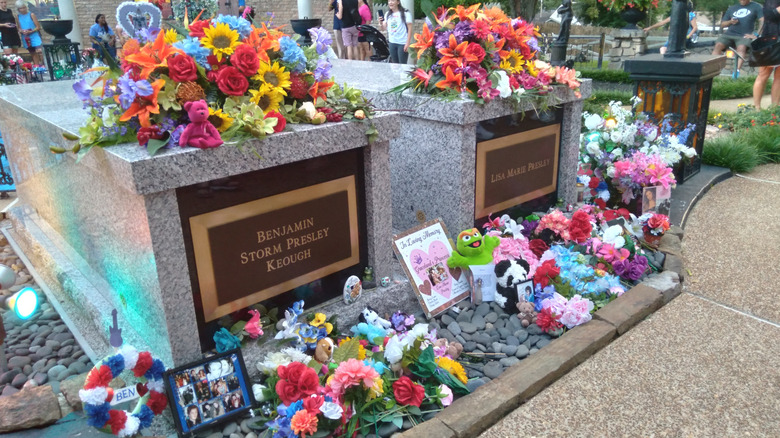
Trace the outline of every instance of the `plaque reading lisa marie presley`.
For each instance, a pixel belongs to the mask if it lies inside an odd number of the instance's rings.
[[[358,221],[355,176],[349,176],[199,215],[190,218],[197,273],[204,310],[204,318],[207,322],[359,263]]]
[[[476,155],[475,220],[556,191],[557,185],[558,162],[560,142],[560,123],[532,130],[477,143]]]

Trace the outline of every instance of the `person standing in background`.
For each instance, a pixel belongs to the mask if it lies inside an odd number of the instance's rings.
[[[17,54],[18,48],[22,45],[13,11],[7,8],[7,0],[0,0],[0,42],[2,42],[4,54]]]
[[[33,65],[43,65],[41,53],[42,40],[40,32],[41,28],[37,18],[34,13],[28,11],[27,2],[20,0],[16,2],[17,14],[16,23],[22,42],[23,47],[29,51],[32,56]]]
[[[389,10],[386,17],[379,17],[381,30],[387,30],[390,49],[391,62],[394,63],[406,64],[408,60],[408,49],[410,44],[412,33],[412,28],[411,23],[413,18],[412,13],[400,5],[400,0],[388,0],[388,4]]]
[[[687,5],[688,9],[688,18],[689,24],[688,31],[686,35],[686,47],[690,48],[692,44],[696,42],[698,31],[696,16],[693,3],[689,1]],[[663,20],[655,24],[643,29],[644,32],[648,32],[653,29],[660,27],[671,22],[671,15]],[[662,55],[667,52],[669,42],[668,39],[659,50]]]
[[[747,55],[747,47],[751,42],[751,40],[756,38],[755,25],[758,20],[758,29],[762,28],[764,20],[762,6],[749,0],[739,0],[739,4],[729,7],[723,16],[721,24],[721,28],[729,27],[727,31],[718,37],[712,55],[722,55],[724,50],[729,47],[735,46],[740,56],[737,62],[737,68],[731,77],[738,78],[744,59]]]
[[[334,13],[333,22],[334,37],[333,42],[334,42],[333,47],[336,54],[339,58],[343,59],[345,56],[341,30],[342,26],[341,21],[337,16],[338,10],[338,0],[332,0],[329,7],[329,10],[333,10]]]
[[[772,65],[768,66],[760,66],[758,74],[754,83],[753,92],[754,105],[757,110],[761,110],[761,102],[766,84],[770,75],[774,72],[774,77],[771,92],[771,105],[774,106],[780,105],[780,69],[778,65]],[[776,37],[780,36],[780,0],[766,0],[763,9],[765,20],[761,35],[763,37]]]
[[[370,61],[371,51],[371,47],[367,40],[366,36],[359,32],[358,40],[360,52],[360,59]],[[359,12],[362,20],[361,24],[366,25],[372,23],[372,12],[369,6],[365,0],[358,0],[359,8]]]
[[[104,14],[98,14],[95,19],[95,24],[92,25],[89,32],[90,39],[94,48],[102,59],[104,55],[101,48],[105,50],[112,58],[116,58],[117,53],[116,48],[116,41],[115,34],[108,25]]]
[[[341,21],[342,40],[347,52],[347,59],[354,60],[359,60],[360,58],[358,43],[358,34],[357,25],[360,18],[358,0],[338,0],[338,7],[337,16]]]

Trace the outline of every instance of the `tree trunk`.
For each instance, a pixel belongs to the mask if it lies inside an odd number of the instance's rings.
[[[519,16],[528,21],[532,21],[538,11],[538,0],[514,0],[511,4],[515,10],[511,11],[513,17]]]

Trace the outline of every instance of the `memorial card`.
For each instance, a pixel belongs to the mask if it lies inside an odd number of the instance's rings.
[[[643,187],[642,206],[642,214],[651,213],[657,213],[669,216],[671,205],[671,188],[666,188],[662,186]]]
[[[444,311],[453,305],[469,296],[469,286],[464,272],[460,269],[450,269],[447,265],[447,261],[453,250],[443,223],[437,218],[393,237],[393,248],[403,267],[426,314],[429,318]]]

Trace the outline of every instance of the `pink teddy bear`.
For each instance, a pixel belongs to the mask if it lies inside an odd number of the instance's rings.
[[[186,102],[183,107],[187,112],[191,122],[185,128],[180,137],[179,142],[179,146],[190,146],[198,148],[212,148],[217,147],[223,144],[220,134],[210,121],[208,121],[209,113],[208,106],[205,100],[190,102]]]

